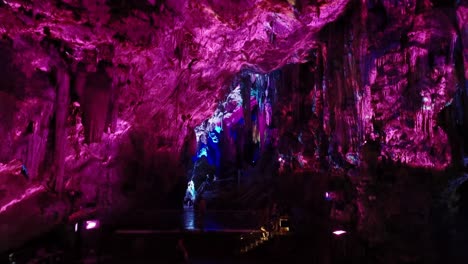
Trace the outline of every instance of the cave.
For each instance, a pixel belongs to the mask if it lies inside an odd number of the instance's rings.
[[[0,0],[0,263],[371,263],[376,264],[467,263],[468,143],[468,1],[418,0],[228,0],[95,0]]]

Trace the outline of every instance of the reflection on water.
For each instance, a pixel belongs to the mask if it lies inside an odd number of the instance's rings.
[[[183,219],[183,226],[185,230],[194,230],[196,229],[195,224],[195,213],[193,209],[191,208],[186,208],[185,210],[184,208]]]
[[[256,230],[260,227],[258,215],[254,212],[246,211],[209,211],[204,215],[202,220],[200,213],[192,208],[185,208],[179,215],[180,228],[189,231],[198,231],[202,230],[209,231],[238,230]]]

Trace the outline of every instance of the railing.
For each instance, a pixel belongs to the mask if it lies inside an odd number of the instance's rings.
[[[280,233],[267,229],[267,223],[272,220],[265,216],[262,211],[252,210],[208,210],[205,214],[201,214],[196,210],[186,210],[182,211],[172,210],[160,210],[158,211],[145,211],[133,213],[131,219],[127,219],[127,225],[124,224],[120,229],[116,230],[115,234],[123,236],[131,235],[135,236],[146,235],[153,235],[190,232],[199,232],[232,233],[237,239],[236,246],[231,250],[237,250],[238,254],[245,254],[264,244],[274,236]],[[131,224],[135,220],[135,227]],[[149,222],[144,223],[146,218]]]
[[[159,210],[157,211],[150,211],[134,212],[126,218],[117,220],[122,229],[147,229],[163,231],[178,230],[186,230],[188,231],[199,230],[225,232],[230,232],[250,230],[258,230],[265,222],[266,217],[259,211],[231,210],[207,210],[204,214],[196,210]]]

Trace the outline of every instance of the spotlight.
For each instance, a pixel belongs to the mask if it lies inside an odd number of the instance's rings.
[[[99,221],[97,220],[89,220],[85,222],[85,229],[89,230],[92,229],[98,228],[99,224]]]
[[[290,230],[290,223],[289,218],[285,217],[281,217],[283,218],[280,218],[279,223],[280,231],[283,232],[289,232]]]
[[[331,233],[335,234],[333,235],[340,236],[347,233],[346,231],[342,230],[336,230]]]

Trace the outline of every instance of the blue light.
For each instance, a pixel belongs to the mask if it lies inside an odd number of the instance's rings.
[[[209,133],[209,137],[210,137],[212,142],[216,144],[220,141],[219,140],[216,134],[217,133],[211,132]]]
[[[186,198],[187,198],[193,201],[195,200],[196,196],[195,186],[193,180],[190,180],[188,183],[187,189],[186,192]]]
[[[21,172],[28,180],[29,178],[29,174],[27,169],[25,165],[23,164],[21,168]]]
[[[200,158],[204,156],[207,157],[208,155],[208,151],[207,147],[201,147],[199,151],[197,157]]]
[[[219,133],[223,130],[222,129],[220,126],[216,126],[215,129],[216,132]]]

